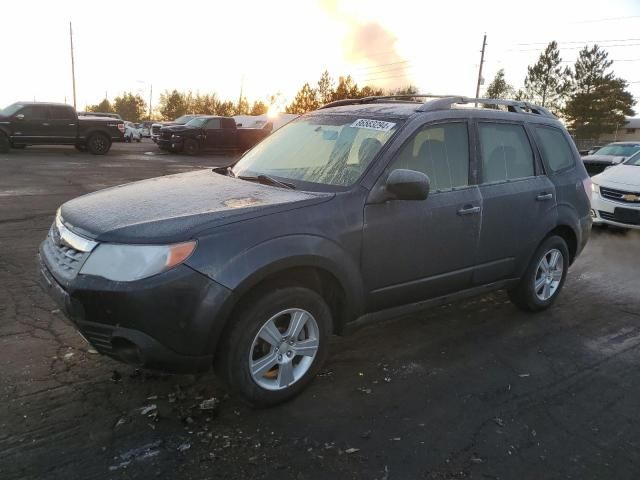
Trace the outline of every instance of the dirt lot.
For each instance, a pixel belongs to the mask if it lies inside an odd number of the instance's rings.
[[[59,204],[80,194],[128,181],[227,163],[229,158],[147,155],[158,150],[149,143],[116,146],[107,157],[97,157],[62,148],[35,149],[0,155],[0,465],[1,479],[117,479],[140,478],[204,479],[234,478],[303,479],[445,479],[638,478],[640,474],[640,381],[640,234],[596,230],[587,248],[570,272],[566,289],[554,308],[540,315],[527,315],[516,310],[501,293],[364,328],[348,337],[335,338],[327,368],[301,397],[276,408],[254,412],[226,395],[213,376],[159,376],[138,371],[93,353],[36,284],[35,254]]]

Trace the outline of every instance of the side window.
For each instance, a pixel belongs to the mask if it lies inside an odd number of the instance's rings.
[[[408,169],[423,172],[429,177],[432,191],[441,191],[468,185],[469,169],[469,145],[467,123],[460,122],[427,126],[418,131],[402,148],[393,162],[391,169]]]
[[[231,129],[236,128],[236,125],[234,120],[230,118],[223,118],[221,122],[222,128],[227,129]]]
[[[573,153],[563,132],[553,127],[536,126],[535,130],[537,142],[539,146],[544,160],[551,171],[555,172],[569,168],[575,165]]]
[[[479,134],[482,162],[482,183],[498,182],[534,176],[534,156],[523,125],[490,123],[481,122],[479,126]]]
[[[208,119],[206,128],[209,129],[219,129],[221,128],[220,123],[220,119],[216,118]]]
[[[71,120],[75,119],[75,117],[70,109],[71,108],[60,106],[49,106],[49,118],[55,120]]]
[[[47,112],[46,107],[34,105],[30,106],[26,106],[21,112],[24,116],[25,120],[31,120],[35,121],[40,120],[45,120],[47,117]]]

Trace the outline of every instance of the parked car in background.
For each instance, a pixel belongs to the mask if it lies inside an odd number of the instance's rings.
[[[0,153],[5,153],[11,148],[20,149],[30,145],[73,145],[79,150],[83,151],[87,150],[93,154],[100,155],[108,152],[113,142],[120,142],[124,140],[125,125],[123,121],[111,118],[78,116],[74,108],[66,104],[27,102],[17,102],[0,111]]]
[[[119,114],[115,113],[93,112],[78,112],[78,115],[81,116],[96,117],[111,118],[119,120],[123,120],[121,116]]]
[[[640,151],[622,163],[616,166],[608,168],[603,172],[593,177],[592,214],[594,225],[611,225],[624,228],[640,229]]]
[[[150,138],[151,136],[151,129],[154,122],[149,121],[145,121],[141,123],[141,134],[143,138]]]
[[[186,372],[206,371],[213,365],[232,390],[254,405],[272,405],[296,395],[309,384],[328,356],[330,334],[342,332],[348,324],[409,313],[504,287],[518,308],[538,312],[551,306],[561,293],[569,267],[584,248],[591,228],[590,207],[591,181],[564,126],[544,108],[517,101],[448,97],[421,103],[394,100],[391,96],[362,99],[339,101],[304,115],[270,135],[231,168],[208,169],[151,179],[96,192],[63,203],[39,252],[42,284],[84,336],[99,352],[138,366]],[[511,111],[451,107],[472,104],[508,105]]]
[[[614,142],[600,148],[594,152],[582,157],[582,159],[588,172],[592,176],[601,173],[605,168],[619,164],[623,162],[628,158],[640,151],[640,142]]]
[[[173,121],[153,123],[151,133],[151,138],[156,144],[159,137],[160,129],[165,126],[178,125],[184,125],[192,119],[197,117],[199,115],[191,114],[187,114],[177,118]]]
[[[142,137],[141,130],[138,124],[130,122],[125,122],[125,141],[129,143],[133,141],[140,142]]]
[[[249,128],[263,128],[272,131],[277,130],[299,116],[298,114],[279,113],[279,114],[272,116],[266,114],[262,115],[237,115],[233,117],[238,127]]]
[[[269,135],[272,130],[261,128],[238,128],[233,118],[216,116],[199,116],[182,125],[165,126],[160,129],[160,134],[157,143],[159,147],[175,152],[182,152],[193,155],[203,151],[215,151],[244,152]]]

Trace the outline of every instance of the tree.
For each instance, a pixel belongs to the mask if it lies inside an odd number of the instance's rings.
[[[192,101],[191,110],[193,113],[207,115],[213,115],[217,114],[220,102],[217,97],[215,93],[211,94],[205,94],[203,95],[197,94],[193,97]]]
[[[557,43],[552,40],[541,54],[536,64],[528,67],[528,73],[525,79],[525,94],[527,99],[554,112],[560,112],[570,92],[571,84],[571,72],[569,68],[560,66],[562,62]]]
[[[268,111],[268,107],[264,102],[260,101],[254,101],[250,111],[250,115],[262,115],[267,113]]]
[[[107,98],[104,98],[99,104],[93,105],[87,105],[86,107],[86,111],[91,112],[93,112],[114,113],[114,110],[111,104]]]
[[[236,110],[237,106],[234,102],[229,101],[225,101],[218,104],[218,108],[216,114],[222,116],[232,116],[236,114]]]
[[[380,96],[384,95],[384,91],[382,89],[373,87],[367,85],[362,88],[358,93],[356,98],[364,98],[372,96]]]
[[[188,95],[180,92],[174,89],[172,92],[166,91],[161,94],[158,109],[161,114],[163,119],[168,120],[173,120],[189,112],[191,105],[191,94]]]
[[[581,51],[575,64],[572,85],[572,94],[566,104],[564,111],[569,127],[573,131],[577,138],[598,138],[601,134],[612,132],[625,121],[625,116],[631,116],[635,114],[633,107],[635,100],[631,93],[627,90],[628,84],[625,80],[615,76],[613,71],[609,70],[613,63],[608,57],[608,53],[601,49],[597,44],[590,48],[586,45]]]
[[[485,98],[508,98],[514,96],[514,90],[512,86],[505,80],[505,76],[504,69],[499,69],[494,78],[487,88],[485,94]]]
[[[305,83],[301,89],[296,95],[292,103],[286,107],[286,113],[300,114],[317,109],[319,105],[317,95],[317,91],[310,86],[309,83]]]
[[[124,119],[133,122],[138,122],[147,116],[147,105],[140,95],[134,95],[130,92],[123,92],[122,96],[115,97],[113,109]]]
[[[323,105],[331,102],[333,97],[334,91],[334,80],[326,69],[322,74],[317,84],[317,96],[319,104]]]
[[[359,90],[357,85],[350,75],[345,76],[347,77],[340,76],[338,80],[338,84],[333,92],[331,101],[334,101],[343,99],[358,98],[359,94]]]
[[[412,85],[407,85],[407,86],[395,89],[396,90],[391,90],[389,91],[389,95],[411,95],[418,94],[419,92],[418,88],[416,86]]]
[[[235,109],[235,115],[248,115],[250,110],[250,106],[248,101],[246,97],[242,96],[244,97],[241,97]]]

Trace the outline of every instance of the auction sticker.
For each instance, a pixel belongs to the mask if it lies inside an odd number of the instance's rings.
[[[358,119],[349,126],[356,128],[361,128],[379,131],[389,132],[396,124],[391,122],[369,119]]]

